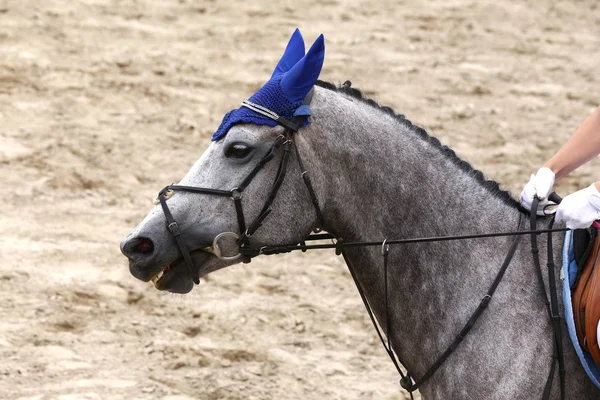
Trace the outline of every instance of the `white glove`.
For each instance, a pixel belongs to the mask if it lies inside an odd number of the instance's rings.
[[[527,209],[531,211],[531,207],[535,194],[540,198],[536,212],[537,215],[545,215],[544,210],[545,206],[549,204],[555,204],[548,201],[547,197],[551,190],[555,180],[555,174],[549,168],[543,167],[538,170],[537,174],[531,176],[530,180],[522,190],[520,203]]]
[[[579,229],[588,228],[595,220],[600,219],[600,194],[594,183],[586,188],[575,192],[565,197],[559,205],[556,211],[556,222],[564,222],[569,229]]]

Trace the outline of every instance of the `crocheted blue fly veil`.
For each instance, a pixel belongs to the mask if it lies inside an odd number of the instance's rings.
[[[280,116],[290,120],[296,115],[311,115],[307,107],[299,107],[318,79],[324,60],[325,51],[323,34],[319,36],[306,54],[303,39],[300,32],[297,28],[291,38],[280,61],[277,65],[269,81],[247,100],[252,103],[264,107]],[[225,136],[228,131],[233,125],[241,123],[253,123],[261,125],[277,126],[278,122],[247,107],[241,107],[225,114],[220,126],[212,137],[212,141],[218,140]],[[308,119],[303,123],[308,125]]]

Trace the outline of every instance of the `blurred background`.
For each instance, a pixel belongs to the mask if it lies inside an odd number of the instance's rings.
[[[72,0],[0,0],[0,180],[3,190],[0,214],[0,393],[1,399],[393,399],[404,398],[393,367],[378,341],[345,266],[331,251],[270,257],[214,273],[189,295],[177,296],[159,292],[129,275],[126,260],[119,252],[119,241],[152,207],[151,200],[162,187],[181,178],[207,146],[224,113],[236,106],[267,81],[293,30],[299,26],[308,44],[324,32],[327,54],[321,79],[339,84],[347,80],[383,105],[392,106],[518,196],[525,182],[599,104],[600,6],[597,1],[390,1],[328,0],[324,1]],[[562,195],[600,179],[597,161],[593,161],[556,187]]]

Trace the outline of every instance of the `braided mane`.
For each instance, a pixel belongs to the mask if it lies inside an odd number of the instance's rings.
[[[325,89],[344,94],[361,101],[378,110],[393,117],[409,130],[425,141],[433,147],[437,149],[463,171],[467,173],[488,190],[507,204],[518,209],[523,212],[528,213],[529,211],[523,208],[519,202],[506,190],[501,189],[497,181],[486,179],[483,173],[475,168],[468,162],[462,159],[450,148],[444,145],[435,137],[428,134],[426,130],[414,124],[402,114],[398,114],[392,107],[382,106],[372,99],[364,97],[360,89],[351,87],[348,80],[344,85],[337,86],[329,82],[319,81],[315,84]]]

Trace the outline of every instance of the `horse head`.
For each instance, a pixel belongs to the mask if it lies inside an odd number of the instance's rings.
[[[295,149],[294,134],[299,129],[310,131],[310,100],[324,60],[324,40],[321,34],[306,54],[302,35],[296,29],[269,81],[237,109],[226,114],[209,147],[178,184],[168,186],[159,193],[158,203],[137,227],[121,241],[121,251],[129,260],[130,272],[137,278],[144,281],[153,280],[157,289],[180,293],[188,293],[200,276],[250,258],[240,254],[240,247],[251,245],[255,247],[270,244],[297,243],[318,226],[318,209],[314,205],[304,183],[300,164],[289,160],[299,157]]]

